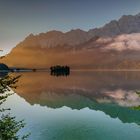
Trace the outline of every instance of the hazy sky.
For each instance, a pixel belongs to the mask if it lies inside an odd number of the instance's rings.
[[[0,0],[0,48],[4,49],[5,53],[9,51],[9,49],[13,47],[21,41],[28,35],[32,33],[36,34],[42,32],[46,32],[50,30],[60,30],[65,32],[73,29],[80,28],[84,30],[88,30],[92,28],[103,26],[103,25],[111,20],[120,18],[120,16],[130,14],[134,15],[140,12],[140,0]]]

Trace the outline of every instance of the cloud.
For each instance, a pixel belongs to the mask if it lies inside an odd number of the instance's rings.
[[[104,44],[104,47],[101,49],[106,50],[113,50],[120,51],[129,50],[140,51],[140,33],[134,33],[132,34],[126,34],[120,35],[116,37],[101,38],[97,40],[97,43],[101,43]]]

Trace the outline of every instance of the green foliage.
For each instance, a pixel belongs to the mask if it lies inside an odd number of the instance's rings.
[[[136,91],[136,94],[140,96],[140,91]]]
[[[4,93],[5,91],[9,91],[10,89],[8,88],[18,88],[14,85],[19,81],[17,80],[21,77],[19,76],[13,77],[8,75],[6,76],[5,77],[0,79],[0,93]]]
[[[4,108],[0,109],[0,113],[1,111],[2,115],[0,115],[0,140],[24,140],[28,138],[29,134],[27,135],[22,136],[22,137],[18,135],[17,134],[21,128],[22,128],[26,125],[25,124],[23,120],[21,121],[16,121],[16,118],[11,116],[9,113],[7,114],[4,112],[11,109],[2,109]],[[8,76],[5,77],[0,79],[0,105],[4,103],[6,100],[11,94],[7,94],[4,92],[9,91],[10,91],[10,88],[18,88],[14,85],[19,81],[17,80],[21,77],[20,76],[14,77],[8,75]]]
[[[131,108],[135,110],[140,110],[140,106],[136,106],[134,107]]]
[[[17,135],[17,132],[26,125],[25,124],[23,121],[17,121],[16,122],[15,117],[11,117],[10,114],[6,114],[8,115],[3,115],[1,116],[0,125],[0,138],[3,140],[20,140],[18,139],[24,140],[29,136],[27,135],[20,138],[21,137]]]
[[[14,85],[19,81],[17,80],[21,77],[19,76],[14,77],[12,76],[8,75],[0,79],[0,105],[4,102],[5,102],[8,97],[9,96],[13,94],[3,94],[7,91],[10,91],[10,88],[16,88],[18,87]],[[6,109],[1,109],[0,107],[0,112],[6,111],[4,110]]]
[[[135,106],[131,108],[134,110],[140,110],[140,106]],[[136,91],[136,93],[139,97],[140,95],[140,91]]]

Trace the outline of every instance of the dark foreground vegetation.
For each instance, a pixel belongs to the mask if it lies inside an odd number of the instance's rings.
[[[23,136],[19,136],[18,134],[19,130],[25,126],[25,124],[23,120],[21,121],[17,121],[15,117],[11,116],[10,112],[9,114],[10,109],[8,108],[9,109],[2,108],[0,107],[0,140],[23,140],[27,139],[29,134]],[[8,97],[14,93],[8,93],[9,90],[10,92],[10,88],[17,88],[15,84],[17,83],[19,78],[20,78],[20,76],[14,77],[8,75],[2,78],[0,78],[0,106],[5,102]]]

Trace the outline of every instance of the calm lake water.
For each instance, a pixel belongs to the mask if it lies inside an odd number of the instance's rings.
[[[5,107],[9,107],[13,110],[10,112],[20,120],[24,119],[26,123],[26,127],[19,133],[23,134],[26,133],[31,132],[31,137],[30,135],[29,140],[140,140],[140,111],[134,108],[140,106],[140,96],[134,91],[140,91],[140,72],[84,72],[72,72],[70,76],[64,77],[57,77],[49,75],[50,74],[46,72],[38,73],[23,73],[18,83],[18,87],[15,94],[9,97],[7,101],[2,105]]]

